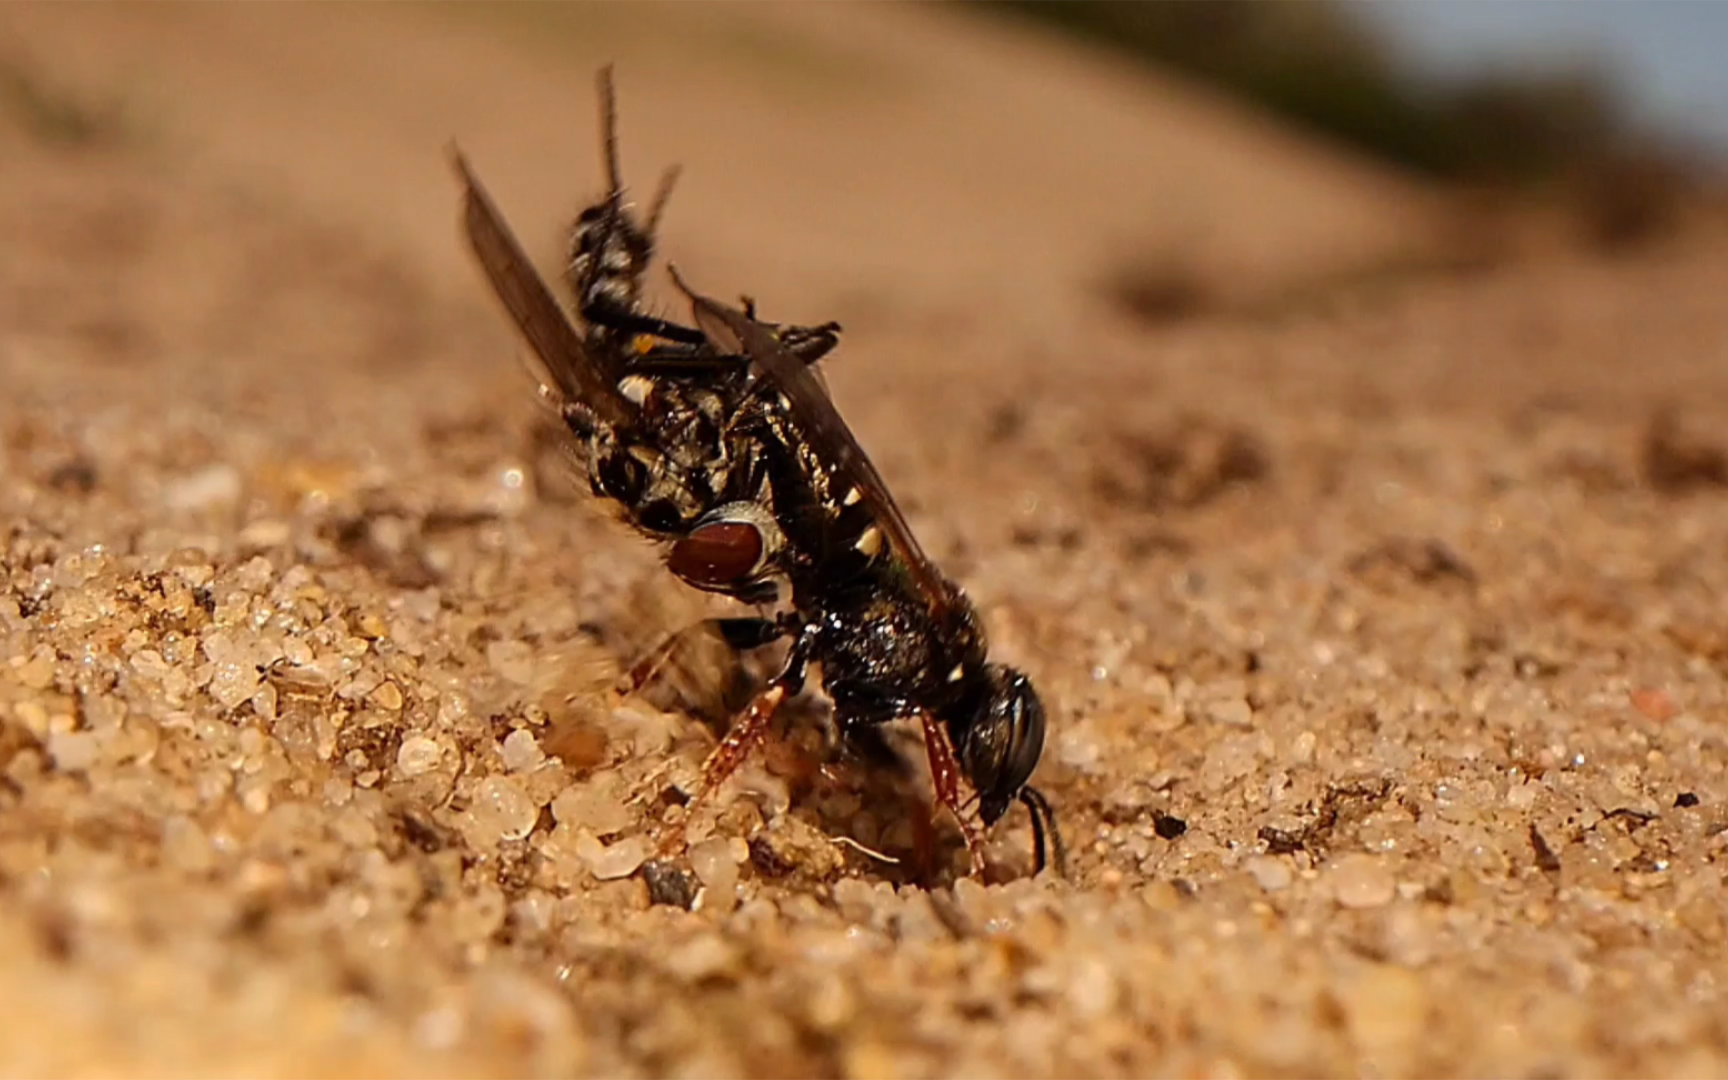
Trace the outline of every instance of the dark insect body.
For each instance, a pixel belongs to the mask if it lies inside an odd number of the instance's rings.
[[[546,371],[548,395],[583,453],[592,487],[642,533],[668,543],[667,568],[691,586],[757,604],[772,600],[787,586],[787,610],[772,617],[715,620],[716,627],[739,649],[790,640],[784,666],[731,727],[705,764],[692,809],[734,772],[765,734],[776,708],[803,688],[809,664],[818,664],[843,739],[892,720],[919,718],[938,798],[959,821],[976,872],[983,872],[982,831],[968,816],[961,795],[962,778],[976,791],[978,817],[987,829],[1017,800],[1031,813],[1039,869],[1049,846],[1061,864],[1064,852],[1049,802],[1027,782],[1042,752],[1046,714],[1028,678],[989,659],[982,624],[968,598],[924,555],[885,484],[833,405],[812,365],[835,347],[839,326],[793,327],[759,322],[748,299],[741,310],[694,293],[672,272],[694,309],[694,328],[659,319],[642,309],[641,284],[653,254],[653,230],[671,184],[664,182],[644,225],[639,225],[624,202],[617,163],[610,75],[601,72],[607,196],[581,213],[572,229],[566,280],[574,294],[581,330],[567,319],[460,154],[455,163],[465,187],[464,221],[471,248]]]

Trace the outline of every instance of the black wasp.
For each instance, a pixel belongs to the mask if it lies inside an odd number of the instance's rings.
[[[705,763],[692,810],[738,768],[765,734],[780,702],[802,690],[808,665],[818,663],[842,738],[887,721],[919,717],[937,796],[959,821],[976,872],[983,871],[982,832],[967,815],[961,797],[962,775],[977,793],[978,815],[987,829],[1017,800],[1031,813],[1039,869],[1050,845],[1060,866],[1064,850],[1049,802],[1027,782],[1043,750],[1045,719],[1042,704],[1025,675],[989,660],[983,627],[969,599],[926,557],[877,471],[837,411],[812,366],[836,346],[839,326],[782,326],[759,321],[749,300],[741,311],[694,293],[673,269],[673,279],[693,305],[695,328],[657,318],[643,309],[640,287],[653,255],[653,234],[674,174],[669,173],[642,224],[625,201],[618,167],[610,70],[599,76],[608,193],[577,216],[565,278],[574,295],[578,324],[566,317],[459,151],[454,162],[465,188],[464,225],[472,251],[540,361],[550,385],[543,388],[571,432],[595,493],[615,503],[631,526],[667,545],[667,568],[691,586],[760,605],[789,585],[789,609],[773,617],[716,619],[717,628],[740,649],[791,640],[783,668],[737,719]]]

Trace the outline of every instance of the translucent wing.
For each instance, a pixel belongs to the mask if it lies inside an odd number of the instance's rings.
[[[585,405],[600,420],[613,426],[627,427],[637,415],[634,408],[617,390],[616,381],[596,357],[587,349],[459,150],[452,150],[453,164],[465,188],[463,219],[468,242],[494,290],[540,360],[541,365],[565,400]]]
[[[952,602],[954,590],[921,549],[885,483],[824,390],[815,373],[779,340],[771,330],[743,312],[693,292],[673,267],[669,268],[676,284],[692,302],[696,324],[721,353],[748,356],[783,393],[811,445],[826,466],[852,486],[871,509],[879,528],[934,610],[944,608]]]

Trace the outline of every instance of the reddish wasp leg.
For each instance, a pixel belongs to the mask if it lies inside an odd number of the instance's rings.
[[[960,786],[961,771],[945,729],[929,713],[921,714],[925,745],[937,798],[952,814],[958,823],[968,848],[973,875],[982,878],[986,869],[983,838],[975,824],[961,809]]]
[[[786,695],[784,685],[775,684],[756,697],[746,711],[733,723],[725,736],[703,764],[698,789],[687,805],[683,822],[672,828],[660,845],[660,856],[666,857],[674,853],[682,840],[686,826],[693,819],[695,812],[748,758],[767,731],[770,720]]]

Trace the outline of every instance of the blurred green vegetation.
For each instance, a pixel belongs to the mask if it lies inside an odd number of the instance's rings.
[[[1183,72],[1237,94],[1277,114],[1407,168],[1444,180],[1516,186],[1587,177],[1662,155],[1625,117],[1618,89],[1605,71],[1593,68],[1486,73],[1447,87],[1422,85],[1404,70],[1393,50],[1350,8],[1336,0],[990,0],[990,7],[1051,25]]]

